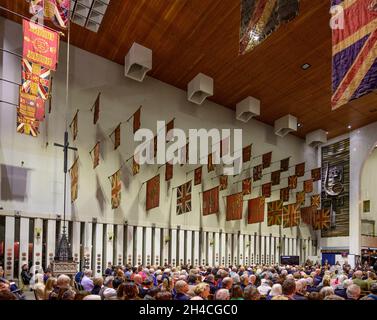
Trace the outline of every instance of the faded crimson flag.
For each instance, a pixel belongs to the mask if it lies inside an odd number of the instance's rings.
[[[173,177],[173,165],[168,162],[167,162],[165,166],[165,181],[170,181]]]
[[[202,167],[199,167],[195,169],[194,174],[194,184],[195,186],[199,184],[201,184],[202,180]]]
[[[253,180],[254,182],[257,181],[261,180],[262,176],[262,172],[263,168],[262,165],[258,165],[253,168]]]
[[[174,119],[172,119],[168,124],[167,122],[166,129],[166,141],[170,141],[172,138],[173,137],[171,129],[172,131],[174,128]]]
[[[227,206],[226,217],[226,221],[238,220],[242,219],[243,203],[243,197],[242,193],[239,193],[227,196]]]
[[[59,49],[59,34],[32,22],[24,19],[23,22],[23,57],[27,59],[28,61],[36,63],[45,67],[50,70],[55,71],[57,65]]]
[[[71,179],[71,202],[73,203],[78,197],[78,158],[76,158],[76,159],[69,171]]]
[[[208,172],[210,172],[214,171],[213,157],[213,153],[212,153],[208,155],[208,161],[207,168]]]
[[[295,166],[295,174],[297,177],[301,177],[305,175],[305,163],[300,163]]]
[[[266,198],[272,197],[271,196],[271,188],[272,184],[271,183],[267,183],[262,185],[262,196]]]
[[[286,158],[286,159],[281,160],[280,169],[281,173],[282,172],[288,171],[289,167],[289,164],[290,158]]]
[[[287,228],[297,226],[299,225],[299,215],[300,213],[299,206],[295,204],[290,204],[288,205],[283,207],[283,228]]]
[[[288,187],[291,191],[292,190],[297,188],[297,176],[295,175],[288,177]]]
[[[75,141],[77,137],[78,131],[78,109],[77,111],[69,127],[70,127],[72,131],[73,139]]]
[[[133,160],[132,169],[133,176],[137,175],[140,171],[140,164],[139,164],[137,160],[136,162],[135,156],[133,156]]]
[[[263,169],[269,168],[271,164],[272,156],[272,152],[267,152],[269,153],[263,154],[262,159]]]
[[[111,195],[112,193],[111,199],[112,209],[115,209],[119,207],[121,199],[121,170],[119,170],[111,176]]]
[[[309,193],[313,192],[313,180],[311,179],[304,181],[304,189],[305,193]]]
[[[245,163],[251,160],[251,155],[252,145],[250,145],[243,148],[243,163]]]
[[[159,206],[160,192],[160,175],[158,175],[147,181],[146,196],[146,211],[150,210]]]
[[[317,169],[312,169],[311,172],[311,177],[314,183],[315,182],[321,180],[321,168],[315,168]]]
[[[219,177],[220,191],[226,190],[228,186],[228,177],[227,175],[223,175]]]
[[[265,202],[265,198],[263,197],[257,197],[259,198],[252,199],[248,201],[248,224],[250,224],[264,222]]]
[[[278,170],[271,173],[271,178],[272,186],[279,185],[280,183],[280,170]]]
[[[290,191],[288,187],[286,188],[284,188],[280,190],[280,200],[284,202],[288,202],[290,197],[289,196],[289,191]]]
[[[115,138],[114,145],[114,150],[115,150],[120,146],[121,142],[121,124],[119,124],[115,130],[114,133],[114,140]]]
[[[313,219],[317,213],[317,207],[315,206],[308,206],[310,207],[305,207],[301,208],[301,218],[302,222],[309,225],[313,225]]]
[[[268,205],[268,211],[267,209],[268,215],[267,213],[268,221],[268,226],[277,225],[281,225],[282,221],[283,203],[281,200],[276,200],[278,201],[269,202]]]
[[[134,113],[133,118],[133,133],[135,134],[137,130],[139,130],[141,126],[141,107],[139,107],[139,109]]]
[[[252,188],[252,182],[251,178],[247,178],[242,181],[242,191],[243,195],[247,195],[251,194]]]
[[[312,195],[311,198],[311,206],[314,206],[319,209],[320,207],[321,199],[321,195],[319,194],[315,195]]]
[[[99,119],[100,107],[100,97],[101,93],[99,93],[94,104],[94,113],[93,122],[94,126],[98,121]]]
[[[297,192],[296,195],[296,204],[299,206],[305,205],[305,191],[300,191],[302,192]]]
[[[217,213],[219,212],[219,187],[216,187],[211,189],[204,192],[203,193],[203,214],[204,216]]]
[[[18,109],[19,113],[25,117],[32,119],[32,120],[43,121],[45,117],[45,103],[43,99],[39,97],[24,93],[20,90],[19,97],[19,105]]]
[[[92,157],[93,163],[93,169],[94,169],[99,165],[100,147],[100,142],[98,141],[95,146],[90,153]]]

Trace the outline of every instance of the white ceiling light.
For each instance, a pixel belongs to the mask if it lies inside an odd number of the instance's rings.
[[[71,5],[70,9],[71,17],[71,21],[94,32],[98,32],[104,16],[111,0],[71,0]]]

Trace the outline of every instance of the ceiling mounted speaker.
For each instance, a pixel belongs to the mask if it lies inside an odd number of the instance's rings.
[[[250,96],[240,102],[236,105],[236,119],[243,122],[247,122],[252,118],[260,115],[260,100],[254,98]]]
[[[152,69],[152,50],[145,47],[137,43],[133,43],[131,48],[125,58],[125,76],[137,81],[142,82],[146,75],[146,73]]]
[[[318,145],[325,144],[327,141],[327,136],[326,131],[325,131],[321,129],[314,131],[307,134],[306,137],[306,144],[314,148],[320,146]]]
[[[213,88],[214,82],[212,78],[201,73],[199,73],[188,85],[188,100],[196,104],[201,105],[207,97],[209,97],[213,95]]]
[[[275,121],[275,134],[281,137],[285,137],[288,133],[297,131],[297,118],[289,114]]]

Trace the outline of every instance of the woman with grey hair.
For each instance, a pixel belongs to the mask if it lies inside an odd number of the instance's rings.
[[[282,288],[281,284],[274,284],[271,289],[270,293],[267,295],[266,300],[272,300],[273,297],[276,296],[282,295]]]
[[[320,294],[322,297],[323,300],[326,296],[333,295],[334,295],[334,290],[333,288],[329,286],[327,286],[323,287],[320,291]]]

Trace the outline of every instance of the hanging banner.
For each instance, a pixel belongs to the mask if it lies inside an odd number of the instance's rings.
[[[59,35],[55,32],[36,24],[30,21],[23,20],[23,34],[24,38],[23,45],[23,57],[29,61],[36,63],[49,69],[55,71],[57,66],[58,59],[59,45]]]
[[[26,59],[22,59],[22,70],[21,85],[21,89],[23,93],[30,94],[38,97],[46,101],[49,97],[50,83],[51,73],[49,69],[36,63],[30,62]]]
[[[119,170],[111,176],[111,199],[112,209],[115,209],[119,207],[121,199],[121,170]]]

